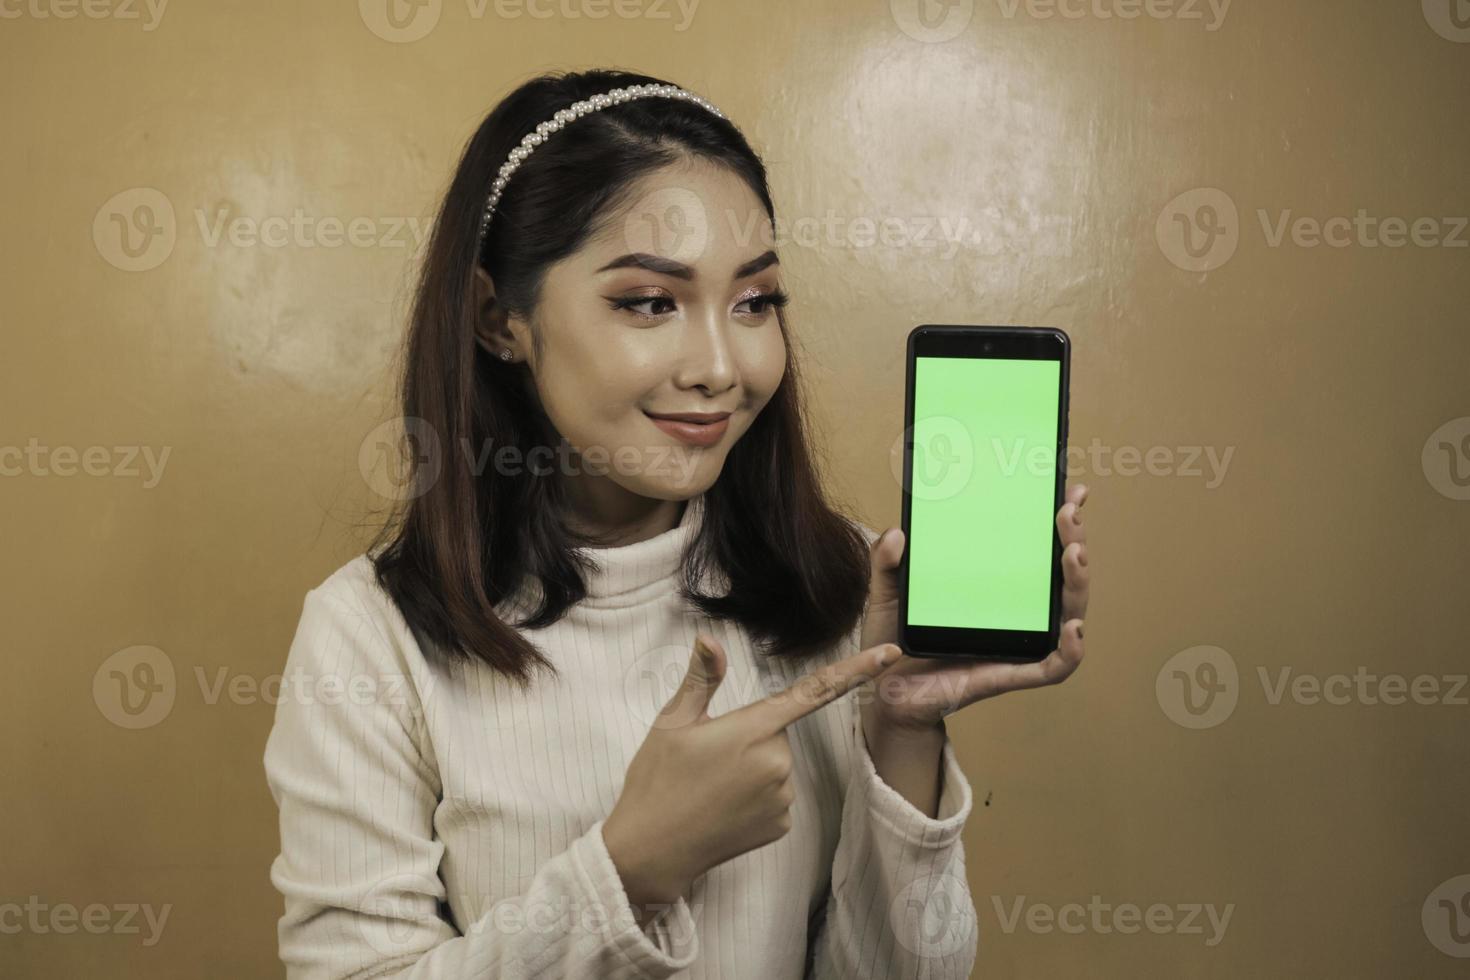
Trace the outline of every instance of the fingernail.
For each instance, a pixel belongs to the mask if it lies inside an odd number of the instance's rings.
[[[901,649],[895,645],[887,644],[882,649],[878,657],[879,665],[886,667],[897,661],[902,654]]]
[[[1074,524],[1079,526],[1081,525],[1080,514],[1080,505],[1076,508],[1074,508],[1073,518],[1072,519]]]
[[[1079,548],[1077,560],[1079,565],[1083,567],[1086,567],[1088,563],[1085,548]]]
[[[1077,630],[1077,634],[1079,639],[1083,638],[1083,624],[1079,623]]]

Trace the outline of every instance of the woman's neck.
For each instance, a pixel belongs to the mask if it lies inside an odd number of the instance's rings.
[[[642,496],[620,486],[607,477],[568,480],[566,496],[568,511],[565,518],[569,531],[598,547],[616,547],[643,541],[669,531],[680,524],[687,502],[682,500],[665,500]]]

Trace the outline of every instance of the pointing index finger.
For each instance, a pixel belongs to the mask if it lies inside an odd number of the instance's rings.
[[[746,713],[772,734],[841,697],[865,681],[880,673],[901,655],[901,651],[895,644],[884,644],[831,664],[825,665],[802,677],[785,689],[737,710]]]

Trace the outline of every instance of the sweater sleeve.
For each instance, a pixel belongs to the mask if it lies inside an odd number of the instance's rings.
[[[446,889],[438,870],[445,845],[436,837],[432,818],[442,790],[436,761],[423,724],[423,706],[394,630],[350,600],[320,588],[309,592],[291,649],[264,760],[269,787],[279,809],[281,849],[270,870],[271,881],[284,897],[284,914],[277,924],[280,955],[290,978],[531,978],[666,978],[692,964],[699,946],[689,907],[683,897],[641,930],[602,837],[601,819],[562,852],[543,863],[520,896],[497,903],[461,934],[444,916]]]
[[[942,787],[936,817],[929,818],[882,780],[869,753],[856,704],[849,697],[845,729],[851,741],[852,773],[847,787],[824,922],[818,926],[811,977],[815,980],[898,977],[931,980],[969,977],[977,954],[978,923],[966,876],[961,831],[972,809],[972,792],[947,735],[942,750]]]
[[[978,919],[968,887],[961,831],[972,810],[972,791],[947,734],[942,749],[941,793],[935,818],[921,812],[880,778],[866,742],[858,702],[851,696],[841,699],[851,764],[827,903],[815,926],[810,976],[816,980],[899,977],[932,980],[969,977],[978,949]],[[870,547],[880,534],[861,522],[859,528]],[[856,652],[860,644],[861,624],[842,652]]]

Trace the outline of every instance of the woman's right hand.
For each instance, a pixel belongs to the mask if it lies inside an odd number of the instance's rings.
[[[621,794],[603,826],[603,839],[641,924],[651,917],[646,906],[671,906],[697,877],[725,861],[783,837],[791,829],[790,807],[796,794],[792,780],[793,759],[786,727],[881,673],[901,655],[898,647],[887,643],[817,669],[776,694],[712,718],[706,710],[726,671],[726,655],[715,639],[699,633],[688,672],[629,764]]]

